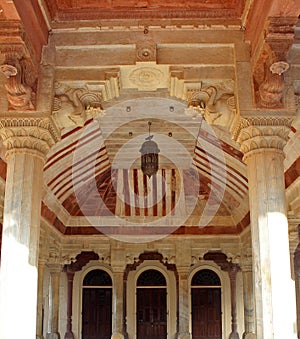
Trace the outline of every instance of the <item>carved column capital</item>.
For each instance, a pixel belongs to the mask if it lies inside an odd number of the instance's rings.
[[[47,263],[47,267],[48,267],[51,273],[59,273],[63,272],[63,269],[64,265],[60,263]]]
[[[25,149],[34,151],[43,156],[45,156],[51,147],[60,139],[60,135],[53,121],[50,117],[40,116],[35,117],[31,115],[32,116],[16,117],[0,117],[0,135],[3,141],[4,146],[6,147],[8,151]]]
[[[285,145],[288,139],[293,118],[289,117],[260,116],[259,116],[250,116],[241,118],[238,128],[234,132],[234,138],[240,145],[241,151],[245,154],[244,160],[254,151],[264,149],[270,149],[277,150],[282,152]]]

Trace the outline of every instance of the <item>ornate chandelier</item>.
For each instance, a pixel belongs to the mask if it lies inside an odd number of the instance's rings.
[[[149,120],[148,124],[149,128],[149,136],[144,140],[146,140],[142,145],[140,150],[141,156],[141,166],[142,172],[150,178],[150,177],[156,173],[157,173],[159,165],[159,159],[158,154],[160,151],[157,144],[152,140],[154,135],[150,135],[150,128],[152,123]]]

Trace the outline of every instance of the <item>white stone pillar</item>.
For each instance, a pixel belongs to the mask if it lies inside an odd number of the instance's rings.
[[[45,260],[40,259],[38,265],[38,289],[37,310],[37,318],[36,335],[36,339],[44,339],[43,334],[43,292],[44,278],[44,274]]]
[[[124,291],[123,286],[123,282],[124,270],[120,271],[118,271],[114,272],[113,295],[113,306],[112,329],[112,339],[122,339],[124,338],[123,319],[123,312],[124,314],[123,305],[123,296],[124,298],[123,291]]]
[[[244,160],[247,165],[249,190],[253,260],[256,315],[256,333],[258,339],[269,339],[296,338],[296,323],[295,290],[291,275],[288,229],[286,210],[283,162],[284,158],[283,148],[285,144],[290,130],[291,120],[287,118],[275,118],[263,116],[252,116],[242,120],[237,140],[241,145],[241,149],[245,155]]]
[[[50,331],[51,332],[47,333],[46,339],[59,339],[60,335],[58,331],[59,319],[59,304],[60,282],[60,277],[62,270],[62,265],[58,264],[49,264],[51,279],[51,285],[50,318]]]
[[[300,243],[299,243],[295,251],[294,256],[294,262],[295,282],[296,300],[297,316],[297,325],[298,339],[300,338]]]
[[[246,264],[242,265],[243,285],[244,307],[244,325],[245,327],[243,335],[243,339],[254,339],[256,338],[255,333],[254,300],[253,289],[253,285],[252,270],[250,266]]]
[[[0,339],[24,338],[29,339],[36,337],[38,269],[38,255],[40,228],[41,198],[43,183],[43,168],[45,161],[45,155],[57,139],[57,131],[52,126],[51,120],[36,113],[34,117],[24,114],[22,118],[16,118],[0,117],[0,134],[7,149],[6,157],[7,161],[7,172],[3,222],[3,230],[0,279]]]
[[[179,301],[178,305],[179,309],[179,328],[178,339],[190,339],[191,337],[189,330],[190,313],[189,310],[189,298],[190,298],[189,294],[188,275],[188,271],[189,267],[178,267],[177,270],[178,270],[179,280]]]

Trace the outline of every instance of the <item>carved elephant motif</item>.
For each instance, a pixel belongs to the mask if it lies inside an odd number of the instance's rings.
[[[224,93],[217,99],[217,90],[214,86],[209,86],[205,91],[208,95],[208,99],[206,103],[205,112],[204,116],[206,120],[209,124],[218,125],[224,127],[230,127],[235,118],[236,108],[235,99],[233,94],[228,94]]]

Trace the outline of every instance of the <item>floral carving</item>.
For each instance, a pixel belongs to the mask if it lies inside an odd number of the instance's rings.
[[[47,117],[26,117],[22,118],[0,118],[0,135],[7,150],[16,149],[14,148],[20,149],[24,148],[38,151],[44,155],[48,152],[51,147],[59,140],[60,136],[51,118]]]
[[[264,148],[268,148],[277,149],[282,151],[288,139],[289,134],[291,129],[291,125],[293,120],[292,118],[265,116],[252,116],[250,117],[242,118],[239,125],[238,129],[236,129],[234,133],[234,137],[241,147],[241,151],[246,154],[254,150]]]
[[[163,79],[163,72],[157,68],[152,67],[142,66],[143,67],[138,67],[133,70],[129,75],[129,79],[131,83],[138,87],[141,90],[153,90],[158,88],[161,83]]]

